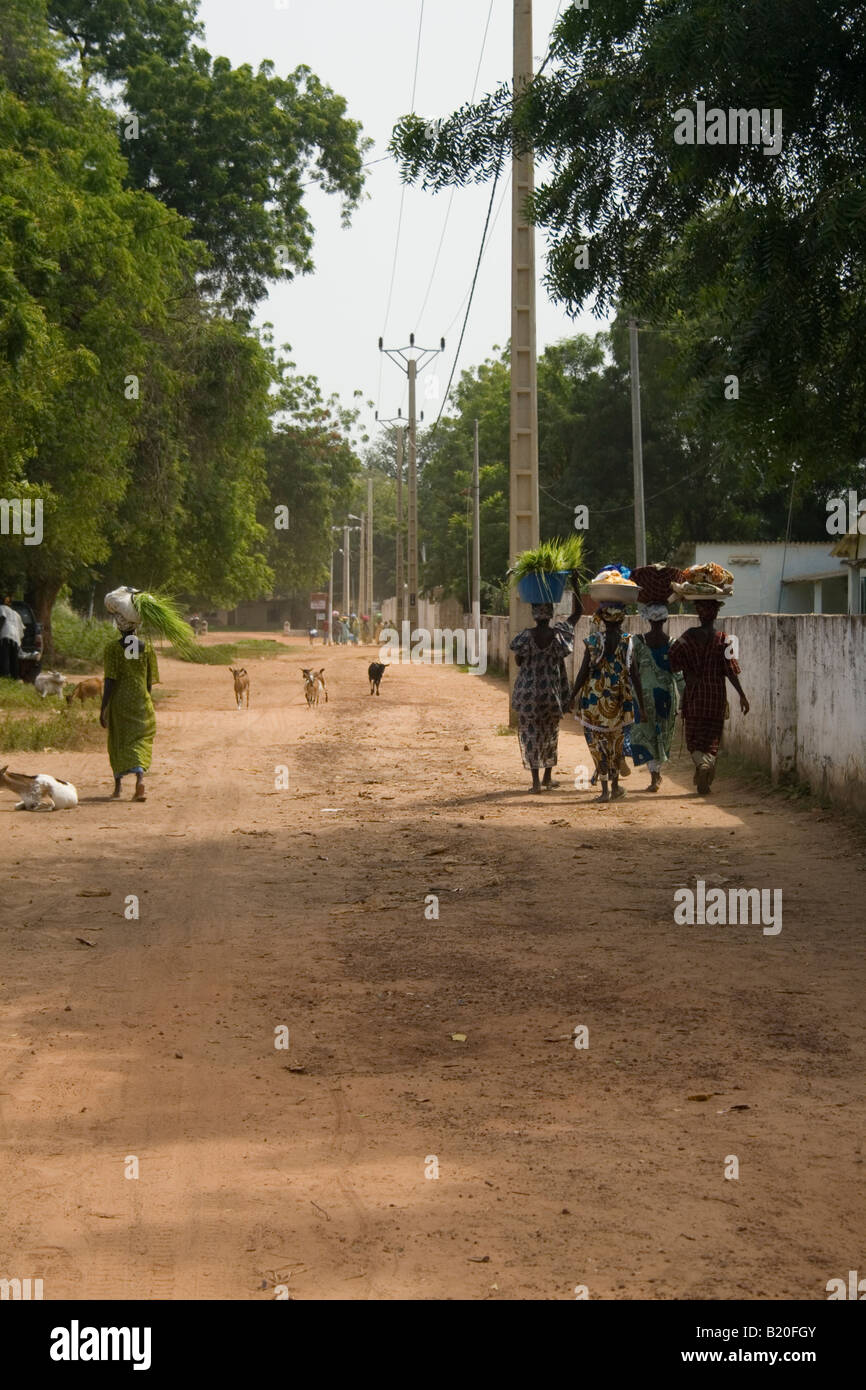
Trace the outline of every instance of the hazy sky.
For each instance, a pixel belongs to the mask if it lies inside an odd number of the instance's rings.
[[[289,342],[299,371],[316,374],[326,394],[337,391],[348,404],[356,387],[375,402],[383,418],[406,410],[405,377],[377,351],[380,334],[388,347],[404,346],[413,330],[418,344],[435,346],[444,335],[447,349],[419,380],[419,404],[428,420],[435,418],[452,367],[490,195],[489,185],[431,194],[406,186],[390,310],[388,304],[403,185],[392,159],[369,167],[366,196],[348,231],[340,226],[339,201],[311,187],[308,205],[315,225],[314,274],[274,286],[258,317],[273,322],[277,342]],[[271,59],[280,72],[304,63],[348,102],[348,111],[375,143],[366,159],[382,157],[396,119],[410,111],[422,0],[202,0],[199,11],[210,53],[227,57],[235,65]],[[478,72],[478,95],[511,76],[512,0],[478,0],[424,0],[415,110],[426,118],[445,116],[471,96]],[[510,333],[510,175],[496,190],[494,229],[483,261],[457,371],[482,361]],[[593,332],[604,325],[588,314],[575,322],[548,300],[539,281],[544,270],[544,237],[538,234],[538,349],[578,330]],[[534,0],[534,50],[541,63],[559,6],[557,0]],[[437,252],[451,199],[450,214],[437,263]]]

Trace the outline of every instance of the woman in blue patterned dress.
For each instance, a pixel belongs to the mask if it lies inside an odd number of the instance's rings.
[[[568,707],[570,694],[566,660],[573,650],[573,629],[583,609],[575,587],[572,612],[567,620],[551,626],[553,604],[534,604],[531,609],[536,628],[524,629],[509,644],[519,668],[512,696],[512,707],[518,715],[518,734],[523,765],[532,772],[532,793],[550,791],[552,770],[557,764],[559,723]],[[543,779],[538,778],[540,769],[544,769]]]
[[[665,628],[669,615],[666,603],[652,603],[641,607],[641,614],[651,625],[648,633],[632,635],[632,682],[639,707],[639,720],[630,729],[631,755],[636,766],[647,765],[651,775],[650,792],[657,792],[662,779],[661,767],[669,760],[676,719],[684,689],[684,676],[671,670],[668,655],[671,643]]]

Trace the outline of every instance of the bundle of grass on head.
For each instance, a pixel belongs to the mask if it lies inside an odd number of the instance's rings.
[[[181,659],[195,662],[198,650],[192,628],[184,621],[173,599],[165,595],[144,591],[133,594],[132,602],[141,619],[141,633],[147,637],[161,637],[172,645]]]
[[[524,551],[519,554],[509,572],[512,583],[516,584],[531,574],[548,573],[570,573],[580,570],[583,558],[584,543],[582,535],[574,534],[564,539],[558,538],[542,542],[538,546]]]

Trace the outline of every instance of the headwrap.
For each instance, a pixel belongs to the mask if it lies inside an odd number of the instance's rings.
[[[596,613],[603,622],[622,623],[625,617],[625,608],[624,604],[612,603],[601,604]]]
[[[554,613],[554,604],[549,603],[537,603],[531,605],[531,611],[533,619],[552,618]]]
[[[638,610],[641,617],[647,621],[652,622],[666,622],[669,616],[669,612],[667,604],[662,602],[652,602],[645,604],[640,604]]]
[[[134,631],[140,626],[142,620],[133,602],[133,595],[140,592],[128,586],[122,586],[105,596],[105,607],[120,631],[126,633]]]

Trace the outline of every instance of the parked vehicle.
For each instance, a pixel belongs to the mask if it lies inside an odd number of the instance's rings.
[[[12,600],[11,606],[20,616],[24,625],[24,632],[19,661],[19,672],[22,679],[26,682],[32,683],[40,672],[42,663],[43,645],[42,625],[36,619],[36,615],[30,604],[22,600]]]

